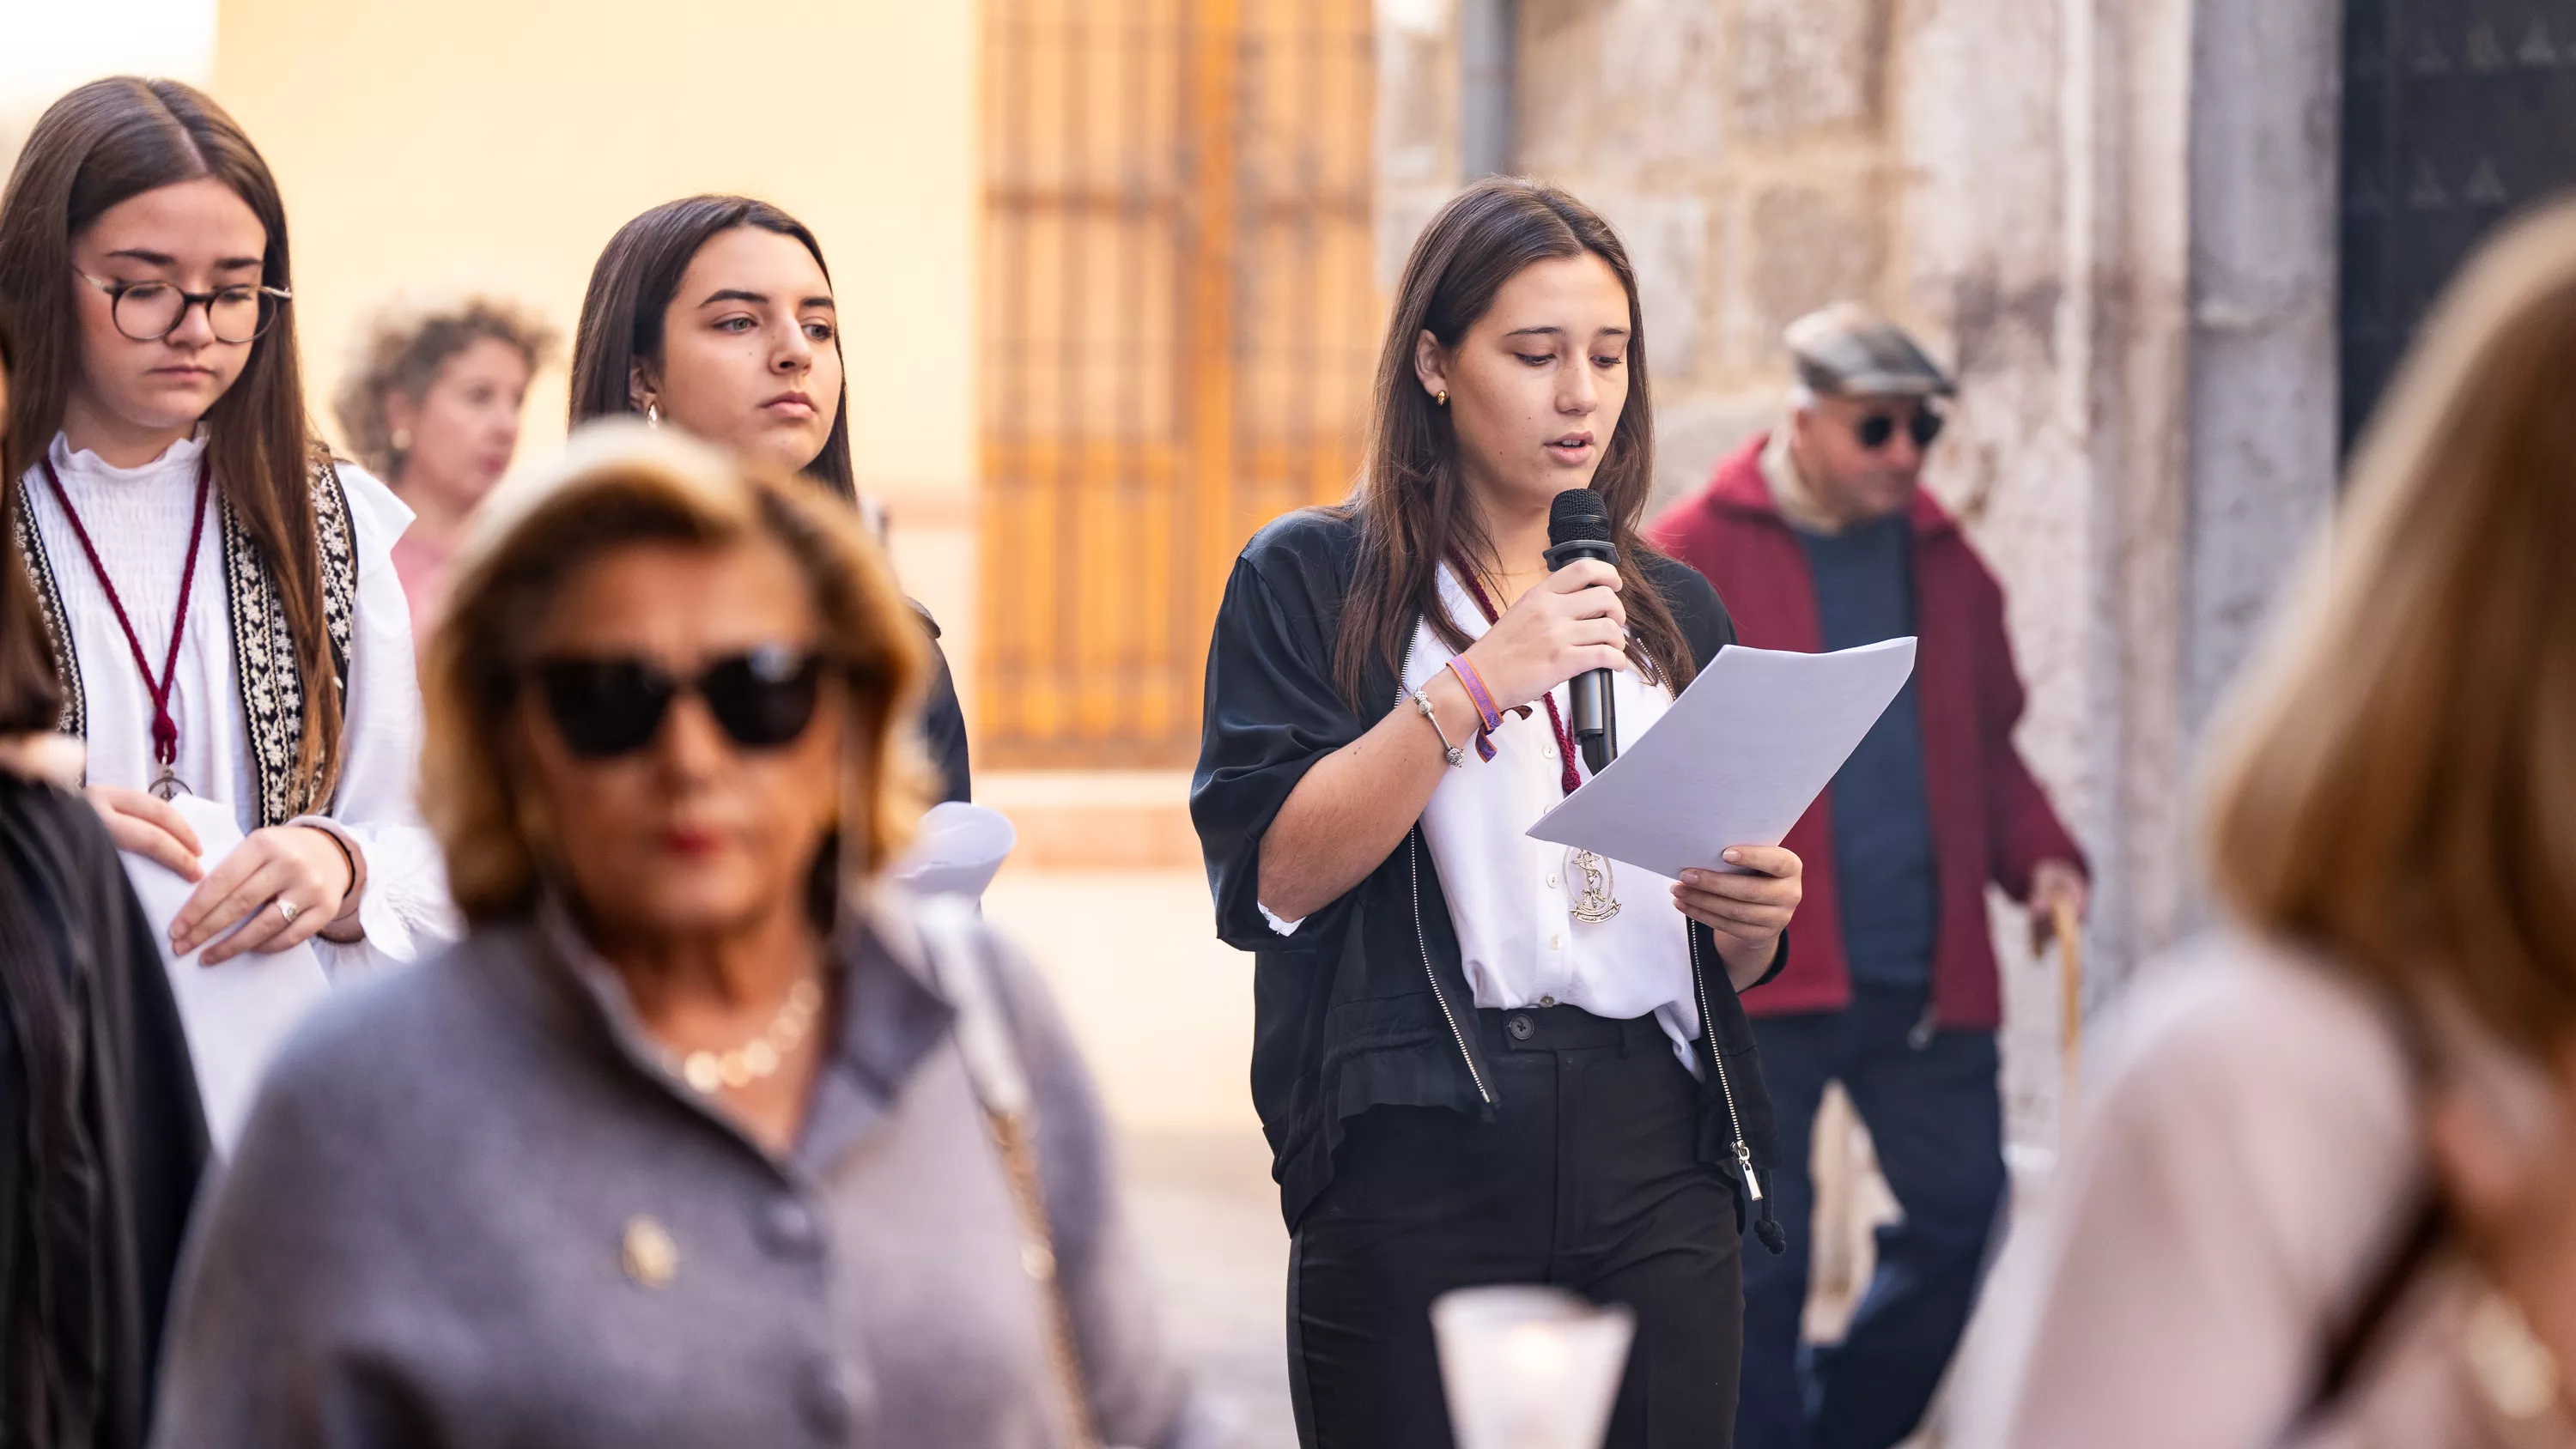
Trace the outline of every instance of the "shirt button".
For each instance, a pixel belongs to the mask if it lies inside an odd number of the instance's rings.
[[[1563,941],[1561,935],[1551,935],[1549,943],[1552,950],[1563,950]]]
[[[1556,999],[1551,995],[1542,995],[1537,1002],[1540,1007],[1553,1007],[1558,1004]]]
[[[820,1247],[820,1233],[813,1213],[795,1197],[781,1197],[769,1202],[761,1214],[759,1228],[761,1240],[773,1255],[784,1258],[803,1258],[812,1256]]]
[[[1556,754],[1554,743],[1542,743],[1541,749],[1543,756],[1547,758],[1554,758]]]
[[[833,1363],[817,1361],[806,1368],[798,1397],[799,1406],[810,1428],[822,1439],[838,1441],[848,1433],[852,1416],[852,1406],[849,1394],[840,1381],[840,1375]]]
[[[1552,873],[1546,877],[1546,885],[1552,889],[1559,887],[1559,878],[1556,874]]]

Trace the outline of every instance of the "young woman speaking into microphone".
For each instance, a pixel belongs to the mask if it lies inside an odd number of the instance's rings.
[[[1653,468],[1647,374],[1634,276],[1617,236],[1570,195],[1525,181],[1493,178],[1451,200],[1413,246],[1379,362],[1366,468],[1350,501],[1274,521],[1241,554],[1216,621],[1193,803],[1224,940],[1258,954],[1253,1082],[1294,1242],[1289,1283],[1291,1388],[1306,1446],[1449,1444],[1428,1305],[1444,1291],[1477,1283],[1551,1283],[1634,1308],[1639,1331],[1607,1441],[1615,1447],[1726,1444],[1735,1414],[1743,1223],[1777,1242],[1759,1181],[1772,1150],[1768,1105],[1737,993],[1780,969],[1802,867],[1787,850],[1742,844],[1678,883],[1526,837],[1525,830],[1582,780],[1564,685],[1579,672],[1608,668],[1622,746],[1652,726],[1734,630],[1710,584],[1636,538]],[[1619,560],[1547,568],[1548,515],[1559,492],[1599,492]]]

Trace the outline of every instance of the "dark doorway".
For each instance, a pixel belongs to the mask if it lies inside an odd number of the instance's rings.
[[[2340,334],[2342,441],[2349,448],[2433,299],[2481,237],[2509,212],[2576,182],[2576,0],[2346,0],[2345,89],[2343,108]]]

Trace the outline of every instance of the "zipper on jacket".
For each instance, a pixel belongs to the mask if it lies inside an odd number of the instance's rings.
[[[1419,828],[1408,834],[1407,842],[1409,871],[1412,879],[1413,915],[1418,944],[1427,980],[1480,1097],[1488,1108],[1494,1106],[1494,1098],[1483,1081],[1454,1014],[1439,986],[1427,946],[1427,935],[1422,924],[1419,891]]]
[[[1699,997],[1703,1035],[1709,1044],[1711,1060],[1729,1118],[1733,1154],[1738,1161],[1750,1201],[1760,1204],[1765,1198],[1744,1134],[1715,1034],[1715,1023],[1695,933],[1686,921],[1685,926],[1695,984]]]
[[[1420,828],[1418,820],[1407,836],[1408,863],[1411,886],[1413,922],[1416,928],[1417,942],[1428,984],[1481,1100],[1490,1111],[1495,1105],[1495,1099],[1484,1082],[1449,1002],[1440,988],[1427,944],[1427,934],[1422,923],[1419,886],[1419,854]],[[1409,669],[1413,635],[1408,633],[1406,644],[1399,661],[1397,707],[1401,708],[1409,698],[1404,691],[1403,678]]]

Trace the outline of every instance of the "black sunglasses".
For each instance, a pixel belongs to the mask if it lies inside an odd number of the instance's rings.
[[[1893,438],[1898,425],[1895,416],[1885,413],[1872,413],[1859,418],[1854,425],[1854,437],[1866,450],[1875,451],[1885,448]],[[1912,412],[1905,425],[1918,450],[1929,448],[1940,435],[1946,422],[1943,415],[1928,408],[1921,408]]]
[[[673,701],[683,694],[699,695],[724,733],[745,750],[772,750],[792,743],[806,731],[816,712],[824,660],[819,654],[780,646],[769,646],[712,660],[695,679],[681,680],[651,661],[635,657],[565,657],[539,661],[530,669],[556,730],[574,756],[592,760],[613,759],[645,748],[655,737]]]

